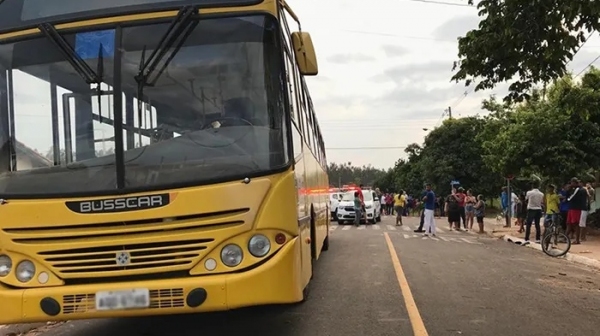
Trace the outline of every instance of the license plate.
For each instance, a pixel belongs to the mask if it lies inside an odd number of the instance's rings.
[[[96,309],[101,311],[112,310],[134,309],[145,308],[149,307],[150,303],[149,289],[131,289],[133,290],[111,291],[107,291],[97,292],[95,297],[96,303]]]

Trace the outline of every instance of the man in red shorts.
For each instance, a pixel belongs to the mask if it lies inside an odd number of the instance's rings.
[[[575,233],[575,242],[572,244],[580,244],[581,231],[579,225],[582,212],[587,209],[587,191],[581,186],[580,181],[576,178],[571,178],[571,189],[568,198],[569,208],[566,221],[567,225],[567,236],[571,236]]]

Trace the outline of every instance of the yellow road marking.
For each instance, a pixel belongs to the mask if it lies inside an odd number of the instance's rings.
[[[421,316],[413,297],[407,280],[401,265],[397,254],[393,244],[386,231],[384,235],[390,254],[397,278],[405,304],[412,327],[415,336],[429,336]]]

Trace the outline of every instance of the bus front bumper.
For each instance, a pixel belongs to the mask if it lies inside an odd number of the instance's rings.
[[[295,238],[282,247],[271,259],[258,267],[245,272],[238,273],[148,281],[77,285],[29,289],[9,289],[0,285],[0,325],[4,324],[85,319],[176,314],[226,310],[257,305],[294,303],[301,301],[303,297],[300,281],[300,263],[296,258],[300,253],[299,239]],[[133,289],[149,289],[151,302],[149,308],[121,310],[96,310],[95,293],[102,291],[115,291]]]

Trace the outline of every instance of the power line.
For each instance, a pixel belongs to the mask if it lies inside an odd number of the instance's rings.
[[[585,45],[589,40],[595,32],[595,30],[593,30],[587,37],[584,42],[580,45],[574,53],[572,58],[565,64],[565,67],[572,61],[577,54]]]
[[[419,124],[424,122],[437,120],[434,118],[427,118],[417,119],[404,117],[395,117],[391,118],[386,118],[385,120],[377,119],[378,120],[372,119],[367,120],[347,119],[335,119],[319,120],[319,124],[323,125],[326,124],[341,124],[356,123],[363,124],[366,122],[374,122],[379,124],[383,122],[387,123],[392,122],[415,123]],[[432,110],[433,111],[424,111],[427,112],[436,112]],[[366,118],[371,116],[365,115]],[[422,110],[418,112],[423,112]]]
[[[447,109],[443,111],[440,117],[436,123],[436,126],[434,127],[438,127],[445,116],[448,110]]]
[[[432,41],[441,42],[456,43],[456,40],[443,39],[439,39],[427,37],[412,36],[380,32],[365,31],[359,30],[340,29],[339,31],[362,34],[381,36],[387,37],[402,38],[419,40]],[[326,32],[332,33],[331,30]]]
[[[591,62],[574,77],[575,78],[576,78],[580,76],[582,74],[597,61],[600,59],[600,55],[599,55]]]
[[[379,147],[375,146],[377,147],[334,147],[324,148],[327,150],[376,150],[395,149],[404,149],[408,147],[404,146],[395,146],[383,147]]]
[[[439,5],[445,5],[463,7],[469,7],[476,8],[476,6],[463,3],[457,3],[440,1],[432,0],[407,0],[405,1],[413,2],[417,2],[430,4]]]

